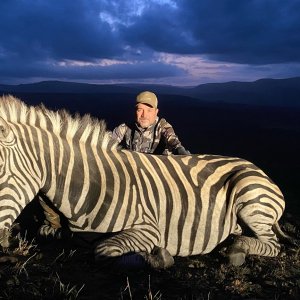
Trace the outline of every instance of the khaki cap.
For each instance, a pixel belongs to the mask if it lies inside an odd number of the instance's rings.
[[[140,103],[149,105],[154,108],[157,108],[158,104],[158,101],[156,95],[153,93],[148,91],[144,91],[137,95],[136,101],[136,105]]]

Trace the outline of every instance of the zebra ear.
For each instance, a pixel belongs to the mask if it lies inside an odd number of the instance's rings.
[[[0,116],[0,141],[2,141],[6,140],[11,132],[11,129],[7,122],[2,118]]]

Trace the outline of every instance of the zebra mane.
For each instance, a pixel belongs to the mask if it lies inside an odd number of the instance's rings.
[[[111,134],[107,129],[105,121],[94,118],[87,114],[83,116],[77,114],[73,116],[67,111],[63,109],[55,111],[53,111],[47,108],[42,104],[35,106],[28,106],[22,101],[10,95],[7,95],[0,97],[0,117],[9,122],[25,124],[37,127],[52,132],[58,136],[66,137],[83,142],[89,141],[91,143],[108,150],[117,148],[117,143],[111,138]]]

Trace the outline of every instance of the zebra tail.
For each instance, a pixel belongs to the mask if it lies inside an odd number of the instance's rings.
[[[298,247],[300,246],[300,241],[295,238],[294,238],[283,232],[278,222],[272,226],[272,228],[278,238],[284,243],[290,244],[290,245]]]

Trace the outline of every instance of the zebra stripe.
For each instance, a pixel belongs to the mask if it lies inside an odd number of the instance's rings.
[[[284,199],[279,189],[264,172],[248,161],[238,158],[217,155],[153,156],[119,149],[106,130],[104,122],[95,120],[88,116],[72,118],[66,111],[53,112],[42,106],[36,107],[27,107],[23,102],[11,97],[3,97],[0,102],[0,225],[3,235],[25,206],[39,191],[43,192],[68,219],[71,230],[81,232],[110,232],[115,234],[98,245],[95,251],[96,257],[109,256],[117,256],[131,252],[138,252],[154,267],[166,267],[172,263],[172,256],[178,255],[185,256],[210,252],[230,234],[240,235],[245,224],[254,232],[257,238],[238,236],[229,253],[231,262],[237,265],[243,263],[246,253],[273,256],[278,254],[280,246],[272,229],[277,223],[284,210]]]

